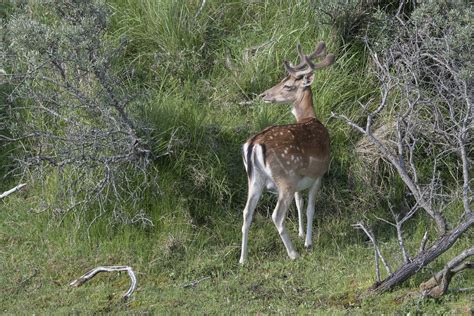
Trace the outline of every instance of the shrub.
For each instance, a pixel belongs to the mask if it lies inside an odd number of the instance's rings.
[[[123,52],[124,42],[118,47],[110,47],[104,36],[109,17],[108,9],[98,1],[65,1],[49,1],[39,4],[31,3],[22,8],[18,8],[6,25],[6,52],[5,69],[11,90],[7,111],[9,137],[2,137],[8,141],[17,141],[21,149],[15,157],[17,164],[16,175],[39,185],[39,194],[55,214],[64,214],[70,211],[90,213],[86,217],[92,220],[105,213],[115,222],[134,222],[149,223],[143,212],[144,198],[148,193],[156,191],[154,173],[150,173],[152,155],[143,137],[143,127],[133,114],[133,94],[125,87],[121,74],[113,66],[114,61]],[[30,12],[31,6],[37,6]]]

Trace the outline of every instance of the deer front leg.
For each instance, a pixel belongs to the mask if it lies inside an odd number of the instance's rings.
[[[275,209],[272,215],[272,219],[275,225],[286,248],[289,257],[293,260],[297,258],[298,254],[293,247],[291,240],[289,238],[287,231],[285,227],[284,222],[286,218],[288,208],[293,199],[293,193],[285,192],[280,192],[277,204]]]
[[[248,248],[248,234],[251,223],[252,222],[253,214],[259,199],[262,193],[262,186],[254,182],[249,185],[248,196],[246,205],[243,212],[242,240],[241,255],[239,262],[240,264],[244,264],[247,256]]]
[[[315,209],[315,197],[321,186],[321,178],[317,178],[315,182],[310,189],[308,195],[307,217],[307,231],[305,243],[305,248],[311,248],[312,244],[312,236],[313,220]]]
[[[304,200],[302,195],[300,192],[296,192],[294,196],[298,213],[298,236],[303,239],[304,239],[305,235],[304,234],[304,222],[303,218]]]

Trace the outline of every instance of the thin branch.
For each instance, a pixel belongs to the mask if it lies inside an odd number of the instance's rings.
[[[383,256],[378,246],[374,236],[372,232],[361,223],[358,223],[351,226],[355,227],[355,228],[363,230],[365,233],[369,238],[372,243],[377,254],[380,258],[386,270],[389,275],[393,273],[390,266]]]
[[[344,115],[337,114],[333,112],[331,112],[331,114],[330,118],[335,118],[344,120],[346,123],[363,134],[366,134],[366,131],[361,127],[346,116]]]
[[[19,190],[25,186],[26,186],[26,183],[22,183],[11,189],[0,194],[0,199],[2,199],[15,192]]]
[[[466,215],[471,215],[472,211],[471,207],[472,195],[469,194],[471,190],[470,186],[469,167],[469,161],[467,155],[465,144],[465,138],[461,135],[458,139],[458,144],[462,162],[463,184],[463,202],[464,210]]]
[[[101,272],[110,272],[123,271],[127,271],[128,274],[131,280],[131,284],[127,292],[123,296],[124,299],[128,299],[132,295],[135,290],[137,286],[137,280],[134,272],[131,267],[127,266],[99,266],[89,271],[83,275],[79,278],[75,280],[70,283],[71,286],[79,287],[80,286],[91,279],[97,274]]]
[[[199,8],[194,17],[196,19],[201,13],[206,3],[206,0],[201,0],[201,3]]]
[[[397,232],[397,239],[402,253],[403,259],[405,263],[409,263],[410,262],[410,258],[408,254],[408,251],[406,250],[403,237],[402,226],[406,217],[406,215],[402,221],[399,220],[400,214],[396,214],[393,209],[392,205],[389,202],[389,208],[393,218],[394,218],[395,222],[395,224],[390,224],[395,227]]]
[[[413,205],[409,212],[406,213],[404,217],[400,220],[400,223],[403,224],[408,220],[413,217],[413,216],[417,211],[419,208],[419,207],[418,203],[415,203],[415,205]]]
[[[381,281],[381,276],[380,269],[379,258],[377,250],[376,250],[374,246],[374,257],[375,263],[376,277],[376,281],[377,283]]]
[[[376,215],[374,215],[375,218],[381,221],[394,227],[396,227],[396,224],[393,223],[387,220]]]
[[[14,138],[6,136],[7,135],[1,135],[0,133],[0,140],[3,140],[7,142],[14,142],[29,138],[33,137],[38,136],[38,133],[36,131],[35,133],[31,133],[24,135],[23,135],[20,137],[14,137]]]
[[[446,264],[445,268],[449,269],[453,269],[460,265],[463,261],[469,257],[474,256],[474,247],[470,247],[472,248],[467,249],[462,252],[457,256],[452,259]]]
[[[407,250],[406,249],[404,243],[403,235],[402,230],[402,224],[398,223],[397,223],[396,227],[397,233],[397,237],[400,249],[401,249],[404,262],[405,263],[409,263],[411,260]]]
[[[187,283],[181,286],[184,288],[194,287],[198,284],[203,281],[211,278],[210,276],[206,276],[188,283]]]
[[[428,239],[428,231],[425,231],[425,232],[421,241],[420,244],[418,253],[421,253],[425,251],[425,249]]]

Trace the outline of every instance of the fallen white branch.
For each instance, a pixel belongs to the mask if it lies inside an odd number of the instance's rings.
[[[21,183],[23,184],[20,184],[13,188],[0,194],[0,199],[2,199],[7,196],[19,190],[25,186],[26,186],[26,183]]]
[[[137,280],[134,272],[131,267],[127,266],[99,266],[89,271],[83,275],[79,278],[71,282],[70,285],[73,286],[78,287],[94,277],[97,274],[101,272],[110,272],[123,271],[127,271],[128,274],[131,280],[131,284],[128,290],[123,296],[124,299],[128,299],[135,290],[137,285]]]

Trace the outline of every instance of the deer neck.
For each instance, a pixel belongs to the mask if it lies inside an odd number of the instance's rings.
[[[296,100],[293,104],[292,113],[295,117],[298,123],[305,119],[312,118],[316,118],[314,110],[312,94],[312,91],[310,87],[305,87],[301,93],[301,97]]]

